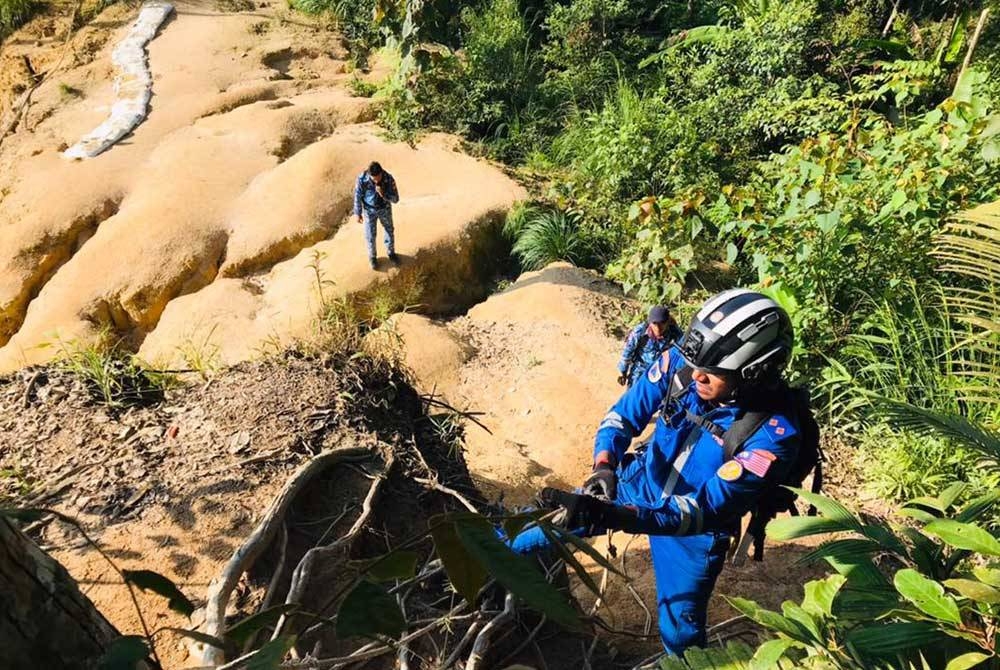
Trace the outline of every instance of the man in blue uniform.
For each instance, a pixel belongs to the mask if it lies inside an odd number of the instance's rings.
[[[650,309],[646,323],[639,323],[629,332],[617,368],[619,373],[618,384],[632,386],[645,372],[654,361],[674,342],[680,338],[681,332],[666,306],[656,305]]]
[[[649,536],[656,581],[660,633],[666,651],[679,655],[688,647],[706,644],[707,604],[731,543],[739,531],[740,518],[786,476],[795,463],[799,445],[797,418],[771,401],[781,396],[782,374],[792,349],[793,333],[787,314],[772,300],[759,293],[734,288],[708,300],[694,318],[681,343],[664,353],[609,411],[597,430],[594,451],[594,471],[579,494],[545,489],[540,496],[546,507],[563,506],[565,527],[584,537],[613,529]],[[741,415],[763,412],[769,417],[742,441],[742,449],[727,461],[723,447],[724,433]],[[510,542],[513,550],[525,553],[542,549],[548,544],[539,528],[529,527]],[[627,451],[633,441],[660,408],[653,437],[636,451]]]
[[[392,175],[383,169],[379,162],[372,162],[366,171],[362,172],[357,179],[354,192],[353,213],[358,222],[365,224],[365,236],[370,266],[373,270],[377,268],[375,235],[376,229],[376,221],[381,221],[385,236],[385,243],[390,261],[398,265],[399,260],[394,248],[394,230],[392,212],[392,204],[398,202],[399,196],[395,181]]]

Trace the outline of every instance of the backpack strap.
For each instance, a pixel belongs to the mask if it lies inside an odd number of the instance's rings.
[[[644,349],[649,340],[649,333],[644,331],[637,341],[630,358],[626,373],[629,378],[634,374],[635,368],[641,357]]]
[[[757,432],[772,415],[771,412],[750,411],[738,417],[725,432],[723,436],[723,443],[726,461],[731,460],[742,448],[747,439]]]

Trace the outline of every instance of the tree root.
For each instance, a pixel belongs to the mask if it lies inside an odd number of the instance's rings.
[[[234,552],[220,575],[213,580],[209,587],[207,602],[204,608],[205,619],[202,628],[203,632],[221,640],[225,633],[225,613],[231,595],[241,575],[248,570],[270,543],[284,523],[286,514],[298,493],[319,474],[337,463],[364,460],[378,454],[372,447],[349,447],[339,446],[322,452],[300,467],[287,482],[249,538]],[[197,665],[207,666],[220,665],[224,660],[224,649],[199,642],[191,645],[190,654]]]

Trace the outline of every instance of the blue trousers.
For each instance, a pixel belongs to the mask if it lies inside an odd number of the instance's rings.
[[[729,534],[709,532],[690,536],[650,536],[651,555],[656,581],[659,631],[666,652],[679,656],[690,646],[705,646],[708,602],[718,576],[723,568],[729,543]],[[518,553],[531,553],[548,549],[550,543],[539,528],[529,525],[510,542],[511,548]],[[641,504],[636,498],[645,498],[645,484],[633,476],[619,479],[617,498],[618,504]],[[587,536],[581,529],[573,532],[577,535]]]
[[[395,252],[394,243],[394,230],[392,212],[391,206],[383,209],[364,209],[363,218],[366,244],[369,258],[376,258],[376,245],[375,241],[376,225],[377,220],[381,222],[384,232],[384,241],[388,254],[392,254]]]

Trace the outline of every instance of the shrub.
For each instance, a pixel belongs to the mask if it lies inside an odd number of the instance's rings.
[[[28,21],[41,4],[35,0],[0,0],[0,38],[13,31]]]
[[[505,234],[514,241],[512,251],[519,259],[524,270],[537,270],[553,262],[564,261],[579,265],[587,265],[593,257],[593,248],[580,228],[580,215],[544,206],[530,206],[514,209],[505,226]]]

